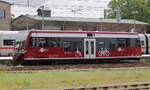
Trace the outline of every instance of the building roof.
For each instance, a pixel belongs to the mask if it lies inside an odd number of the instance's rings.
[[[71,17],[44,17],[44,20],[53,21],[67,21],[82,22],[96,22],[101,23],[99,22],[106,23],[113,23],[128,24],[134,24],[134,23],[138,24],[147,25],[148,23],[141,22],[136,20],[137,21],[126,19],[121,19],[119,23],[116,19],[108,19],[94,18],[85,18]],[[43,18],[39,16],[26,15],[23,17],[29,18],[35,20],[43,20]],[[20,17],[23,16],[22,14]],[[17,19],[16,17],[15,21]]]

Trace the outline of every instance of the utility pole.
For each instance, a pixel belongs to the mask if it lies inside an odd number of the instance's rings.
[[[100,29],[102,33],[102,18],[100,18],[101,22],[101,27],[100,25],[101,28]]]
[[[136,15],[138,12],[139,11],[134,11],[131,13],[135,15],[133,15],[134,23],[134,28],[133,26],[135,32],[136,30]]]
[[[45,0],[43,0],[43,4],[42,11],[42,30],[44,30],[44,11],[45,7],[44,9],[45,5]]]
[[[42,8],[42,30],[44,30],[44,5]]]
[[[121,20],[120,15],[120,7],[118,5],[116,8],[116,16],[117,22],[120,22],[120,18]]]
[[[27,24],[26,29],[29,30],[29,19],[27,17]],[[29,0],[27,0],[27,5],[29,10]]]

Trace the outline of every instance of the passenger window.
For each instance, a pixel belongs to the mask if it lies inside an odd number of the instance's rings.
[[[64,41],[63,44],[64,51],[72,51],[72,42],[70,41]]]
[[[3,40],[4,47],[5,46],[9,46],[14,45],[15,41],[16,40]]]
[[[126,47],[127,46],[126,41],[126,39],[118,39],[118,47]]]
[[[99,49],[105,48],[105,42],[98,42],[98,45]]]
[[[48,47],[60,47],[60,38],[56,37],[50,37],[47,39]]]
[[[30,39],[29,48],[38,47],[59,47],[60,45],[60,38],[46,37],[33,37]]]
[[[116,44],[114,41],[111,41],[110,44],[110,50],[115,50]]]
[[[38,42],[38,46],[41,47],[46,47],[47,46],[46,41],[46,39],[44,38],[39,38]]]
[[[78,48],[78,50],[82,50],[82,42],[80,41],[73,41],[73,51],[76,51]]]

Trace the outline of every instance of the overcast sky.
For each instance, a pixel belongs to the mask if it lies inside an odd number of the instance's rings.
[[[107,6],[110,0],[7,0],[3,0],[5,1],[19,5],[22,5],[20,6],[14,6],[10,9],[13,9],[11,10],[12,12],[15,16],[16,17],[23,14],[25,15],[26,14],[36,15],[38,13],[36,12],[37,8],[38,8],[43,5],[47,8],[51,10],[52,10],[52,16],[63,16],[80,17],[85,17],[100,18],[102,17],[103,19],[104,13],[104,9],[107,9]],[[28,1],[29,1],[29,6],[33,8],[24,8],[28,6]]]
[[[29,1],[30,5],[30,6],[34,6],[34,8],[37,4],[37,6],[48,2],[60,4],[64,4],[64,2],[67,6],[68,4],[69,6],[70,2],[77,2],[78,4],[82,4],[80,3],[85,2],[92,5],[93,4],[98,4],[106,6],[109,2],[111,0],[3,0],[4,1],[5,1],[18,4],[24,5],[28,5],[28,1]]]

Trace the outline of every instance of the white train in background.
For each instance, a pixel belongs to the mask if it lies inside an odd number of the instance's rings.
[[[11,56],[14,50],[14,46],[17,39],[21,39],[21,36],[18,36],[19,31],[0,31],[0,56]],[[150,54],[150,34],[139,34],[139,36],[141,43],[141,50],[143,54]]]
[[[18,31],[0,31],[0,56],[11,56],[12,54],[14,49],[14,45],[17,38],[17,35]]]
[[[141,43],[141,50],[143,54],[150,54],[150,34],[139,34],[140,39]]]

